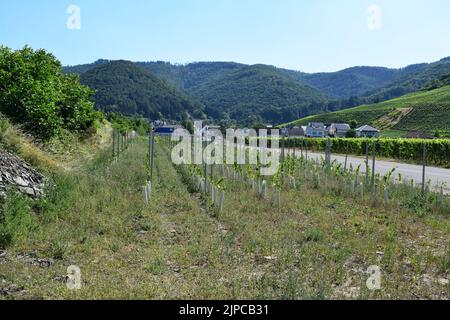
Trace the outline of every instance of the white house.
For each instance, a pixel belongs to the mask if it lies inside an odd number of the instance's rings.
[[[347,132],[351,130],[351,129],[350,125],[343,123],[334,123],[330,125],[329,130],[329,135],[332,137],[337,137],[341,138],[346,136]]]
[[[306,137],[317,138],[323,138],[327,136],[327,129],[324,123],[309,123],[306,129],[305,134]]]
[[[380,135],[380,131],[375,128],[368,125],[366,125],[356,129],[357,138],[358,137],[366,137],[370,138],[374,137],[378,138]]]

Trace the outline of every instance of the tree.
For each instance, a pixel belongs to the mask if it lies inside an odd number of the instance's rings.
[[[346,136],[346,138],[356,138],[357,134],[355,130],[354,129],[350,129],[352,130],[347,131]]]
[[[351,129],[356,129],[358,124],[356,120],[351,120],[349,124]]]
[[[0,47],[0,111],[17,122],[23,124],[25,129],[36,134],[43,139],[47,139],[60,133],[62,129],[80,132],[94,125],[95,121],[101,118],[101,114],[95,112],[92,97],[93,92],[87,87],[80,85],[77,77],[63,74],[60,62],[51,54],[43,50],[35,51],[28,47],[15,51],[5,47]]]
[[[183,127],[191,133],[189,134],[193,134],[194,132],[194,124],[191,119],[187,119],[182,122]]]

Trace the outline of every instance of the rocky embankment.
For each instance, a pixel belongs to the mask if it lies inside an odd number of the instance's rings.
[[[41,174],[34,169],[30,165],[20,158],[4,151],[0,151],[0,197],[5,195],[6,190],[9,188],[15,188],[22,193],[34,198],[43,195],[45,185],[47,180],[46,177]]]

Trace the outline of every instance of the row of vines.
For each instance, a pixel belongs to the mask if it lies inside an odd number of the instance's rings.
[[[342,154],[365,155],[367,150],[367,144],[371,149],[374,141],[377,143],[377,152],[381,157],[413,162],[422,163],[424,151],[424,144],[426,151],[426,159],[428,164],[445,167],[450,167],[450,139],[436,139],[432,140],[416,139],[393,139],[385,138],[375,139],[354,138],[356,139],[340,138],[331,139],[332,143],[331,150],[334,153]],[[301,138],[287,138],[280,141],[280,145],[289,148],[306,148],[312,151],[325,151],[326,145],[328,139],[312,138],[305,139]]]

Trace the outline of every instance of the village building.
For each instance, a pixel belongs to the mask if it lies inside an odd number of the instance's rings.
[[[347,132],[351,130],[351,126],[345,123],[334,123],[330,125],[328,129],[328,134],[332,137],[341,138],[346,137]]]
[[[327,129],[324,123],[309,123],[306,129],[305,135],[306,137],[317,138],[323,138],[327,136],[328,134]]]
[[[361,127],[356,129],[357,138],[358,137],[362,137],[371,138],[373,137],[378,138],[380,135],[380,131],[373,127],[368,125],[365,125]]]
[[[288,136],[291,137],[295,137],[293,138],[299,137],[303,137],[305,136],[305,132],[302,127],[293,127],[288,130]]]

